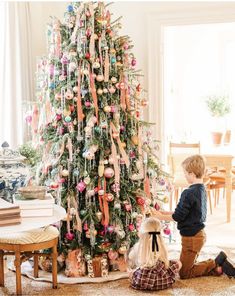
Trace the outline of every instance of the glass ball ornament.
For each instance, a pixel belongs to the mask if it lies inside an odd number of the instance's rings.
[[[72,118],[70,116],[66,116],[64,119],[66,123],[68,123],[72,121]]]
[[[102,82],[104,80],[104,76],[101,74],[100,74],[96,76],[96,80],[99,82]]]
[[[102,216],[103,216],[102,212],[98,211],[99,212],[95,212],[97,213],[95,214],[99,222],[100,221],[102,220]]]
[[[69,171],[67,169],[63,169],[61,173],[62,176],[67,177],[69,175]]]
[[[108,254],[108,258],[111,260],[116,260],[118,257],[119,256],[117,251],[115,251],[111,249],[112,250],[109,250]]]
[[[84,178],[84,182],[87,186],[89,184],[91,180],[89,176],[88,176]]]
[[[78,177],[80,173],[81,172],[77,169],[74,169],[73,171],[73,175],[76,177]]]
[[[84,181],[81,181],[77,184],[76,188],[80,193],[84,191],[86,187],[86,185]]]
[[[117,203],[114,204],[114,208],[117,209],[121,209],[121,204],[117,202]]]
[[[114,175],[114,170],[110,167],[108,167],[104,169],[104,176],[108,179],[112,178]]]
[[[114,199],[114,195],[111,193],[107,193],[106,195],[106,199],[108,202],[112,202]]]

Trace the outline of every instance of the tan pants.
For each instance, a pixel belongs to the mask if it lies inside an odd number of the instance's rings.
[[[196,262],[198,256],[206,240],[206,235],[203,229],[199,232],[194,236],[189,237],[183,236],[182,237],[182,248],[180,258],[181,264],[182,262],[182,267],[180,271],[179,270],[180,278],[184,279],[196,277],[201,276],[213,275],[214,274],[213,270],[216,266],[216,265],[215,261],[211,259],[204,261],[200,262]]]

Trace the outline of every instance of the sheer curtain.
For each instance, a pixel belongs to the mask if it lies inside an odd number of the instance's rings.
[[[31,101],[33,97],[32,72],[31,64],[32,66],[31,40],[30,23],[29,2],[0,2],[0,146],[4,140],[9,143],[11,148],[15,148],[23,142],[24,135],[23,122],[24,124],[23,103]]]

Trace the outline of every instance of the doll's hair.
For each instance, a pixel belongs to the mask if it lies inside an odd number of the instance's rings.
[[[156,217],[150,217],[145,219],[142,223],[140,230],[139,237],[139,241],[134,245],[129,254],[129,261],[132,266],[144,268],[142,267],[153,267],[158,260],[162,261],[167,269],[169,266],[168,253],[163,240],[161,233],[156,235],[158,247],[158,251],[152,249],[152,247],[154,236],[150,232],[161,232],[161,223]]]

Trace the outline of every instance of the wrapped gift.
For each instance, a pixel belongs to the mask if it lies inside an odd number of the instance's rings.
[[[86,275],[86,265],[85,260],[83,256],[82,251],[81,249],[78,249],[74,250],[70,250],[68,253],[66,260],[66,264],[65,275],[68,277],[81,277]]]
[[[113,271],[117,271],[126,272],[127,270],[127,262],[124,255],[120,255],[116,258],[112,259],[109,260],[110,270]]]
[[[50,256],[39,256],[39,259],[38,264],[40,269],[47,272],[52,272],[52,257]],[[57,272],[58,272],[63,269],[64,265],[65,259],[63,255],[59,255],[57,258]]]
[[[88,277],[104,277],[108,276],[108,268],[109,270],[107,255],[105,254],[101,256],[96,256],[93,258],[92,259],[89,255],[87,258],[87,261]]]

